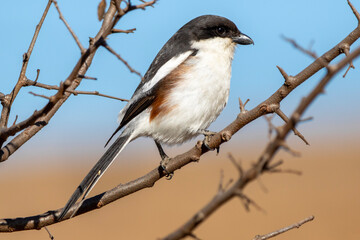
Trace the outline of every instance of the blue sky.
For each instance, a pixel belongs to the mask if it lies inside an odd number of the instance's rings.
[[[255,46],[242,46],[238,47],[233,64],[233,73],[230,96],[228,105],[219,118],[210,128],[214,130],[219,130],[235,118],[238,111],[238,97],[251,100],[247,108],[252,108],[268,97],[281,86],[283,80],[276,67],[278,65],[285,69],[289,75],[294,75],[312,62],[311,58],[301,53],[282,40],[281,35],[296,39],[302,46],[307,47],[311,44],[318,56],[334,46],[356,27],[357,22],[345,0],[328,1],[324,0],[278,1],[258,0],[253,1],[231,0],[216,1],[170,0],[160,0],[153,8],[131,12],[122,19],[116,27],[120,29],[137,28],[135,34],[112,34],[108,40],[109,45],[128,61],[131,66],[144,74],[156,54],[162,46],[180,27],[193,18],[205,14],[214,14],[224,16],[235,22],[240,30],[250,36],[255,42]],[[125,103],[95,96],[72,96],[53,118],[49,125],[12,157],[20,163],[23,156],[37,156],[43,150],[36,148],[41,144],[56,156],[60,154],[64,157],[80,156],[85,152],[103,152],[102,147],[117,125],[116,116]],[[333,137],[338,134],[358,136],[360,132],[360,128],[357,123],[360,113],[355,109],[359,100],[359,75],[360,61],[355,61],[356,70],[351,70],[346,79],[338,75],[327,89],[325,94],[314,103],[305,116],[315,116],[315,121],[300,127],[310,136],[323,136],[331,131]],[[11,1],[3,2],[0,12],[2,35],[0,39],[0,64],[1,68],[0,92],[6,93],[10,92],[18,77],[21,66],[22,55],[27,49],[36,26],[48,1],[26,1],[22,0],[15,4]],[[28,66],[27,78],[35,79],[37,67],[41,70],[39,82],[50,84],[57,84],[68,76],[79,57],[79,51],[77,46],[52,6],[41,30]],[[104,49],[99,49],[89,70],[87,75],[97,77],[97,81],[84,81],[78,89],[91,91],[96,90],[102,93],[124,98],[130,98],[139,81],[139,77],[130,73],[116,58]],[[58,2],[63,14],[86,48],[89,38],[95,35],[101,24],[97,19],[96,13],[98,1],[59,1]],[[20,121],[47,102],[44,99],[30,95],[28,91],[49,95],[48,91],[36,88],[23,88],[13,107],[10,123],[18,113]],[[325,72],[320,72],[289,96],[282,104],[283,111],[289,115],[301,99],[318,81]],[[249,139],[266,136],[266,123],[260,119],[243,132]],[[155,149],[153,143],[139,140],[140,146],[148,146]],[[360,4],[354,1],[354,5],[360,9]],[[133,143],[131,149],[137,149]]]

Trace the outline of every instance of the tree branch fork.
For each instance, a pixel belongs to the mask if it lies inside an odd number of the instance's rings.
[[[128,100],[111,96],[94,91],[79,91],[75,90],[80,84],[83,79],[95,79],[85,75],[97,50],[100,46],[104,46],[104,40],[111,34],[118,31],[113,28],[121,18],[126,14],[131,11],[139,9],[144,9],[155,4],[156,0],[146,2],[136,5],[132,5],[130,1],[126,1],[125,8],[120,8],[120,0],[112,0],[110,6],[104,16],[103,23],[97,35],[91,40],[87,49],[83,47],[75,33],[65,19],[59,8],[57,1],[49,0],[47,4],[40,21],[36,28],[28,50],[23,56],[23,61],[22,66],[18,80],[12,92],[8,94],[0,93],[0,101],[2,105],[2,110],[0,118],[0,162],[6,161],[12,154],[30,139],[47,124],[36,124],[39,123],[48,123],[57,111],[68,98],[71,95],[77,95],[81,94],[94,95],[110,98],[122,101]],[[54,4],[61,20],[73,37],[80,50],[81,54],[80,58],[67,78],[57,86],[52,86],[38,82],[39,72],[37,69],[37,76],[34,81],[30,80],[26,77],[27,66],[38,35],[52,3]],[[33,86],[58,91],[50,97],[34,93],[30,94],[48,99],[47,103],[41,110],[35,110],[33,114],[24,120],[14,126],[8,127],[8,122],[12,105],[22,87]],[[112,53],[120,59],[131,72],[135,73],[141,77],[141,74],[135,70],[119,55],[113,51]],[[7,140],[12,136],[16,136],[9,141]],[[135,31],[130,29],[129,32]]]

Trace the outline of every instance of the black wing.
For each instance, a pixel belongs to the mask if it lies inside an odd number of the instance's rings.
[[[134,118],[147,108],[152,104],[155,98],[155,95],[149,95],[141,98],[131,104],[125,113],[125,114],[120,124],[113,134],[111,136],[105,145],[105,146],[110,142],[113,137],[117,132]]]

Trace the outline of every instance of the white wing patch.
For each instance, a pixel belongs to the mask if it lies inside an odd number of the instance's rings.
[[[172,58],[168,61],[160,68],[152,79],[145,84],[144,85],[141,89],[142,91],[140,92],[145,92],[151,89],[153,86],[170,73],[183,62],[194,52],[192,51],[187,51],[177,56]]]

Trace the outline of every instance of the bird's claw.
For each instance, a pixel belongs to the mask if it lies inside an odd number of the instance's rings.
[[[201,132],[200,133],[204,135],[205,136],[205,140],[203,141],[203,145],[209,150],[214,150],[214,149],[210,147],[208,143],[210,142],[212,136],[213,136],[217,133],[212,131],[211,131],[204,129],[199,131]]]
[[[203,140],[203,144],[208,150],[212,150],[214,149],[210,148],[209,144],[208,146],[209,138],[208,140],[206,136],[204,142]]]
[[[171,158],[170,158],[167,156],[161,159],[163,160],[160,161],[160,165],[163,170],[164,171],[166,175],[165,176],[167,180],[171,180],[174,174],[173,172],[169,172],[166,167],[169,162],[170,162]]]

